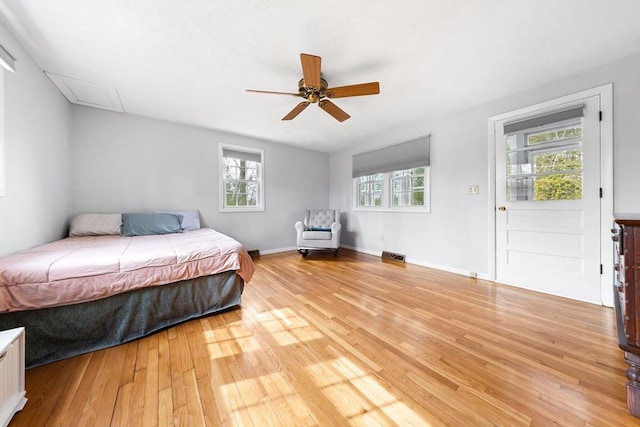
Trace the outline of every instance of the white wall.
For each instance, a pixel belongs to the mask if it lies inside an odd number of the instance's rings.
[[[71,213],[147,211],[166,209],[182,210],[195,209],[199,210],[203,225],[223,232],[239,240],[247,249],[276,250],[295,246],[294,223],[302,218],[304,209],[327,206],[329,199],[329,154],[322,153],[230,134],[132,115],[116,113],[73,105],[71,146],[72,160],[71,199]],[[223,213],[218,212],[219,201],[218,142],[264,149],[265,212]]]
[[[69,151],[68,138],[70,114],[70,105],[7,30],[0,24],[0,42],[16,59],[16,73],[4,72],[5,137],[6,197],[0,197],[0,256],[60,238],[65,234],[69,205]]]
[[[614,93],[614,209],[619,212],[640,212],[640,77],[640,54],[525,92],[503,99],[492,101],[450,116],[415,125],[422,132],[403,135],[382,135],[369,143],[331,154],[330,163],[331,189],[331,205],[347,213],[344,220],[343,244],[375,253],[385,250],[406,254],[409,260],[461,273],[476,272],[482,275],[489,273],[488,244],[489,201],[487,192],[488,174],[488,157],[487,122],[489,117],[512,110],[612,82]],[[356,153],[402,141],[419,135],[431,133],[431,214],[353,212],[351,156]],[[470,196],[465,193],[469,184],[480,184],[480,196]]]

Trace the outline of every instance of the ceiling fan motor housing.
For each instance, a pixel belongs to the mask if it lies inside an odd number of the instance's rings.
[[[312,103],[316,103],[325,96],[325,90],[327,89],[328,85],[327,81],[323,78],[320,79],[320,88],[316,88],[311,86],[307,86],[303,78],[298,82],[299,92],[302,97],[306,99]]]

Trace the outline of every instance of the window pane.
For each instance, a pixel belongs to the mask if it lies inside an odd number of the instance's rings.
[[[359,181],[358,186],[358,205],[366,207],[381,206],[382,202],[383,181],[384,175],[382,174],[377,174],[373,175],[369,175],[358,178]]]
[[[582,173],[575,173],[571,174],[555,174],[536,178],[534,186],[534,200],[578,200],[582,198]]]
[[[419,191],[412,193],[412,200],[411,204],[414,206],[419,206],[424,205],[424,192],[420,191]]]
[[[521,201],[568,200],[577,200],[582,199],[582,173],[569,173],[565,174],[553,174],[544,176],[520,178],[507,178],[507,201]]]
[[[534,173],[538,173],[576,170],[578,171],[582,170],[582,149],[574,149],[573,150],[569,150],[550,152],[534,156]]]
[[[526,131],[508,136],[507,141],[506,171],[507,175],[507,200],[512,201],[575,200],[582,198],[582,170],[583,166],[582,135],[582,119],[568,123],[552,124],[543,129],[527,133]]]
[[[392,194],[391,197],[391,205],[400,207],[403,206],[425,206],[424,192],[424,188],[426,167],[420,167],[399,171],[392,172],[391,187]]]
[[[573,138],[582,138],[582,128],[579,124],[578,126],[569,127],[565,127],[561,129],[549,131],[539,132],[541,133],[529,134],[527,136],[527,145],[535,145],[549,142],[560,141]]]
[[[521,201],[532,200],[533,196],[533,177],[523,177],[519,178],[507,178],[507,201]]]

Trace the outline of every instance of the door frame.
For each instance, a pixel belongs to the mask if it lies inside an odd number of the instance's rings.
[[[495,158],[496,132],[496,122],[514,117],[533,113],[540,110],[551,109],[557,105],[576,101],[593,96],[600,96],[600,109],[602,116],[600,123],[600,186],[603,192],[600,205],[600,260],[602,267],[602,273],[600,277],[600,283],[601,305],[613,307],[613,243],[610,236],[610,230],[613,223],[614,196],[613,191],[613,83],[603,85],[582,91],[489,117],[488,122],[488,216],[488,273],[490,278],[495,281],[497,277],[496,254],[496,162]]]

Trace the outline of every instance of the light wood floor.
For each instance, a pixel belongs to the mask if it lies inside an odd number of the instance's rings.
[[[425,426],[525,426],[529,425],[594,426],[640,425],[640,421],[626,414],[623,352],[617,348],[613,310],[500,285],[407,264],[384,262],[376,257],[343,250],[338,257],[321,253],[304,258],[294,252],[263,256],[257,262],[257,272],[243,295],[242,308],[188,322],[134,342],[26,371],[28,404],[10,426],[134,426],[139,425],[212,426],[221,425],[270,426],[412,425]]]

